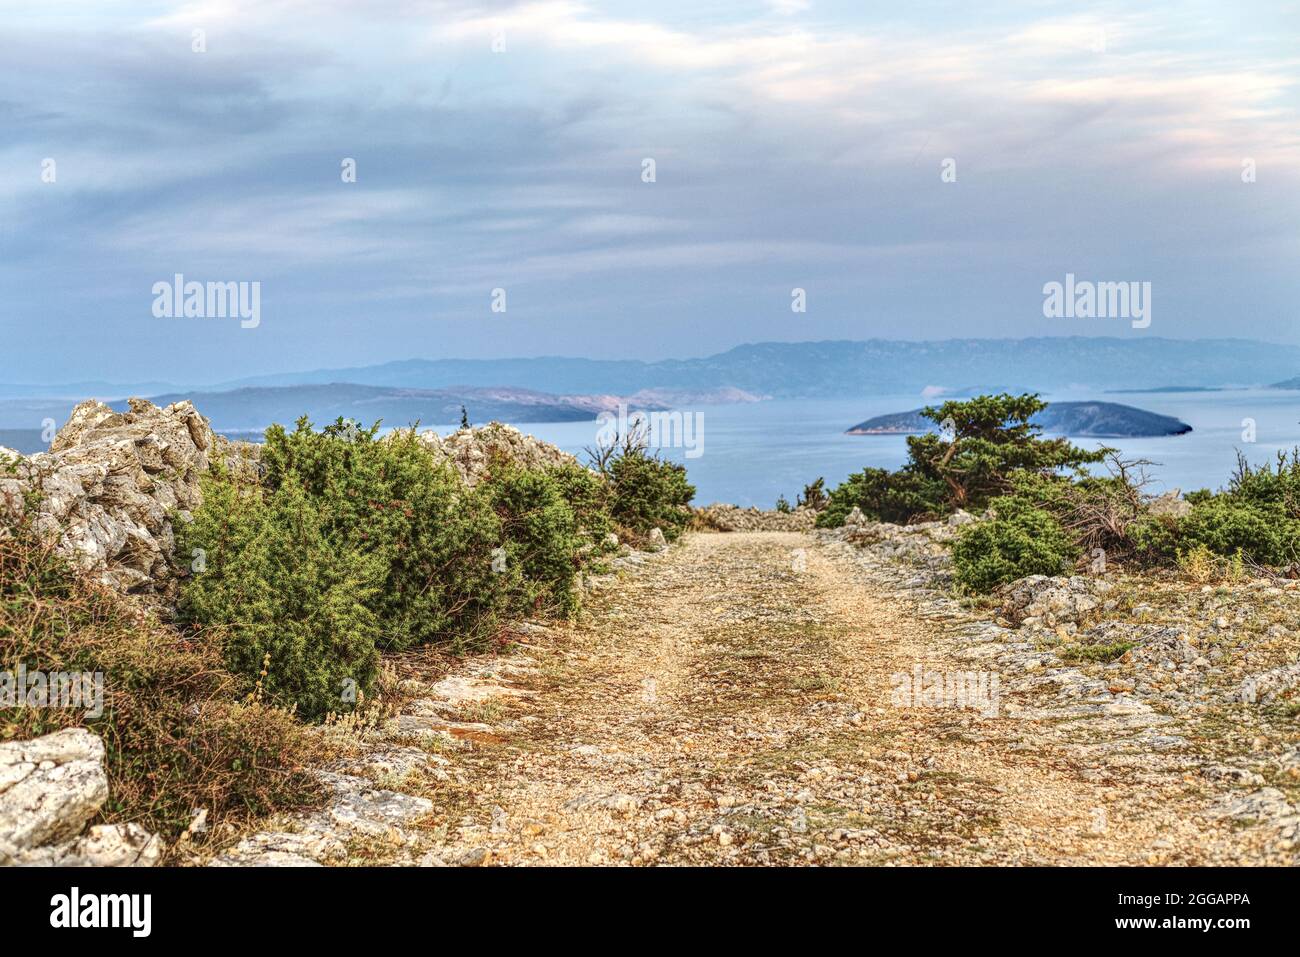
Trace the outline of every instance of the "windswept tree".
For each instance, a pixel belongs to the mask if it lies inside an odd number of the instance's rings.
[[[1041,428],[1031,422],[1033,416],[1048,406],[1037,394],[1002,394],[977,397],[967,401],[950,401],[923,409],[921,414],[941,427],[938,431],[907,437],[911,468],[924,477],[942,481],[948,489],[949,504],[954,508],[983,508],[991,498],[1008,490],[1015,472],[1051,474],[1066,470],[1080,470],[1084,465],[1103,461],[1107,449],[1091,451],[1074,446],[1066,438],[1041,438]]]
[[[1031,474],[1049,476],[1102,461],[1108,449],[1091,451],[1073,446],[1064,438],[1042,438],[1040,427],[1031,422],[1032,417],[1048,405],[1036,395],[985,395],[966,401],[950,401],[923,409],[921,414],[938,426],[937,431],[908,437],[909,461],[896,472],[871,467],[854,474],[832,492],[816,523],[824,528],[840,525],[854,506],[874,520],[900,523],[939,516],[959,508],[984,509],[993,498],[1008,491],[1016,477]]]

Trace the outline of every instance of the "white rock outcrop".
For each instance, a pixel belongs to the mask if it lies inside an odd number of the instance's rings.
[[[1001,587],[996,593],[1003,601],[1001,612],[1003,616],[1014,623],[1039,621],[1050,627],[1065,623],[1078,623],[1103,603],[1099,596],[1109,591],[1112,586],[1102,580],[1080,576],[1054,576],[1032,575],[1017,580]]]
[[[18,458],[0,469],[0,509],[15,515],[30,511],[37,532],[52,539],[65,557],[106,584],[124,591],[170,595],[169,559],[174,549],[173,515],[184,518],[200,503],[200,477],[207,471],[218,441],[207,420],[187,401],[160,408],[142,399],[130,399],[128,411],[120,413],[97,401],[79,403],[46,452]]]
[[[146,866],[157,862],[163,851],[162,841],[137,824],[97,825],[82,833],[90,819],[97,813],[110,792],[104,766],[105,749],[100,738],[83,729],[71,728],[26,741],[0,743],[0,865],[117,866],[125,865]]]
[[[1183,518],[1192,512],[1192,505],[1182,498],[1181,490],[1175,488],[1149,501],[1147,505],[1147,513],[1154,516],[1168,515],[1174,518]]]
[[[578,463],[576,458],[552,445],[507,425],[493,422],[485,426],[461,429],[444,437],[431,430],[419,433],[419,437],[433,452],[437,458],[449,462],[468,485],[475,486],[487,473],[495,457],[529,469],[545,468]]]

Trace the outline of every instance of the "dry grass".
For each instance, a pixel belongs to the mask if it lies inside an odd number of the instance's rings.
[[[0,740],[27,739],[79,725],[104,738],[110,795],[99,816],[105,822],[134,821],[160,833],[170,842],[186,831],[198,809],[207,809],[208,833],[223,832],[276,810],[310,805],[320,797],[319,788],[306,767],[320,756],[320,743],[289,713],[254,700],[237,701],[234,681],[222,668],[217,634],[185,639],[142,607],[78,575],[25,527],[12,525],[0,540],[0,669],[14,671],[20,663],[45,672],[103,673],[103,714],[95,718],[79,708],[17,708],[0,711]]]

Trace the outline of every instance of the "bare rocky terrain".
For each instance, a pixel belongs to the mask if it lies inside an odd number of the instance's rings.
[[[437,865],[651,864],[1295,864],[1300,788],[1300,733],[1287,700],[1298,643],[1291,626],[1300,596],[1292,586],[1253,582],[1206,589],[1179,582],[1046,579],[982,606],[965,605],[947,594],[942,543],[953,529],[947,523],[913,527],[855,526],[833,532],[695,533],[670,550],[624,557],[613,574],[590,580],[586,613],[575,626],[525,626],[511,654],[459,661],[427,653],[393,661],[403,690],[399,714],[356,734],[333,779],[337,796],[329,808],[229,840],[193,862]],[[901,676],[997,676],[996,693],[959,708],[949,699],[899,696]],[[1122,634],[1134,645],[1116,662],[1075,661],[1073,649]]]

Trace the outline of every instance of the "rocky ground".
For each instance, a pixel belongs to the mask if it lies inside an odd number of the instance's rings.
[[[700,530],[719,531],[810,531],[814,526],[817,514],[813,509],[801,506],[786,512],[774,510],[761,510],[755,507],[742,507],[725,503],[714,503],[695,509],[695,524]]]
[[[943,542],[955,528],[946,524],[905,528],[860,525],[834,532],[695,533],[662,553],[624,557],[616,573],[590,581],[587,611],[572,627],[526,626],[511,654],[459,661],[426,655],[397,659],[404,694],[399,714],[374,727],[345,730],[352,744],[329,776],[337,796],[327,808],[212,845],[192,861],[227,865],[319,862],[326,865],[797,864],[1297,863],[1300,733],[1289,696],[1296,682],[1300,593],[1285,583],[1200,584],[1117,577],[1028,581],[989,603],[963,603],[950,595]]]
[[[165,849],[161,840],[136,824],[102,824],[86,827],[109,798],[109,782],[104,768],[105,750],[102,740],[83,729],[66,729],[29,741],[0,742],[0,866],[151,866],[161,860]]]

